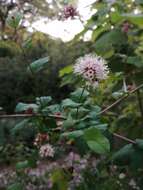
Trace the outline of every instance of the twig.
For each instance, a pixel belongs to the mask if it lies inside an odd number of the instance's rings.
[[[137,143],[133,140],[123,136],[116,133],[113,133],[113,137],[114,136],[127,142],[134,144],[135,144]]]
[[[20,118],[35,117],[41,117],[45,116],[46,117],[58,119],[62,119],[65,120],[66,118],[62,116],[54,115],[50,114],[52,115],[37,114],[14,114],[10,115],[4,114],[6,115],[0,115],[0,119],[16,118]]]
[[[100,112],[97,114],[99,115],[103,114],[115,106],[121,102],[125,99],[127,98],[132,94],[142,88],[143,88],[143,84],[140,85],[128,93],[124,95],[116,101],[106,108],[104,109]]]
[[[143,88],[143,84],[141,84],[141,85],[135,88],[134,90],[130,91],[130,93],[126,94],[122,97],[120,98],[109,106],[101,111],[101,112],[98,113],[98,115],[103,114],[119,103],[125,99],[138,90],[142,88]],[[20,118],[25,117],[35,117],[44,116],[41,114],[18,114],[8,115],[4,114],[6,115],[0,115],[0,119],[3,118],[15,118],[22,117]],[[66,118],[62,116],[50,115],[45,115],[45,117],[51,117],[61,119],[66,119]]]

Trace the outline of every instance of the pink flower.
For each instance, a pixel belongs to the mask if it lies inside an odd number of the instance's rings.
[[[55,152],[53,148],[50,144],[46,144],[42,146],[41,145],[39,153],[42,158],[47,157],[53,157]]]
[[[100,81],[105,80],[108,76],[109,70],[106,62],[102,57],[92,54],[88,54],[78,59],[74,67],[74,73],[78,75],[80,75],[85,79],[87,83],[95,87],[97,87]]]
[[[125,22],[122,27],[122,31],[125,33],[129,33],[128,32],[131,26],[130,25],[128,22]]]
[[[63,13],[63,17],[66,19],[70,18],[73,19],[76,15],[77,17],[78,13],[75,7],[72,6],[74,5],[68,5],[64,7]]]

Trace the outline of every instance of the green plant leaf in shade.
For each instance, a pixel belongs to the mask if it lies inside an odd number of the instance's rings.
[[[68,128],[74,127],[75,122],[71,116],[70,113],[67,118],[63,123],[63,128],[67,129]]]
[[[53,183],[53,189],[66,190],[68,189],[68,182],[67,177],[64,172],[63,170],[59,169],[58,169],[54,171],[53,172],[51,175],[51,179]]]
[[[14,126],[14,128],[12,128],[12,132],[14,133],[18,131],[23,129],[24,128],[28,125],[29,119],[25,119],[23,120]]]
[[[86,90],[82,88],[78,88],[78,89],[70,94],[70,96],[73,101],[81,103],[81,102],[85,101],[88,96],[89,96],[89,92]]]
[[[114,48],[121,46],[121,45],[126,43],[127,39],[124,33],[123,33],[119,30],[117,29],[113,29],[115,30],[112,30],[108,32],[103,33],[100,37],[100,38],[97,39],[95,43],[95,49],[98,54],[101,54],[106,57],[108,53],[112,55],[114,51]]]
[[[128,57],[127,59],[127,63],[135,66],[139,68],[143,67],[143,59],[139,58],[141,57],[134,56],[132,57]]]
[[[86,140],[87,144],[91,150],[99,154],[107,154],[110,150],[110,145],[109,141],[101,132],[101,131],[95,128],[91,128],[90,130],[90,128],[84,131],[84,139]]]
[[[126,145],[123,147],[118,151],[114,154],[112,158],[115,163],[121,165],[125,165],[130,163],[130,158],[131,154],[135,153],[134,152],[134,149],[132,145],[133,144],[129,144],[127,145]]]
[[[62,107],[64,108],[71,107],[72,108],[76,108],[80,106],[82,104],[78,103],[77,103],[70,99],[66,99],[62,101]]]
[[[34,104],[18,103],[16,107],[15,112],[21,112],[25,111],[29,109],[32,109],[34,111],[32,112],[37,112],[38,109],[38,105]]]
[[[42,70],[46,67],[49,60],[49,57],[45,57],[40,59],[39,59],[33,62],[29,65],[28,70],[30,72],[36,73]]]
[[[75,138],[82,136],[84,134],[83,130],[77,130],[70,132],[66,132],[62,134],[61,133],[61,137]]]
[[[28,168],[30,166],[28,161],[26,160],[24,161],[18,162],[16,165],[16,169],[18,170],[22,170]]]
[[[72,72],[73,70],[73,65],[69,65],[60,70],[59,76],[62,77],[66,74],[68,74]]]
[[[143,139],[136,139],[137,146],[141,149],[143,150]]]
[[[7,190],[24,190],[23,186],[24,185],[19,183],[15,183],[11,185],[9,186],[8,186]]]
[[[48,104],[52,101],[52,97],[50,96],[44,96],[42,97],[37,97],[36,100],[36,104],[43,106],[41,107],[46,107],[48,105],[50,105]]]

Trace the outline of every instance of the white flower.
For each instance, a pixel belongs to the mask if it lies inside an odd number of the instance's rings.
[[[53,148],[50,144],[46,144],[42,146],[41,145],[39,153],[42,158],[45,157],[53,157],[55,152]]]
[[[100,81],[105,80],[108,76],[109,70],[106,62],[102,57],[92,54],[88,54],[78,59],[74,67],[74,73],[78,75],[80,75],[85,79],[87,83],[95,87],[97,87]]]
[[[127,176],[123,173],[120,173],[119,175],[119,179],[123,179]]]

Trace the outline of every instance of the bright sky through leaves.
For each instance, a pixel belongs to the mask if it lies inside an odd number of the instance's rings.
[[[64,41],[68,41],[72,39],[76,34],[83,30],[83,26],[81,22],[77,19],[73,20],[60,21],[56,20],[48,22],[47,23],[47,19],[42,19],[33,24],[33,28],[34,28],[37,30],[41,31],[50,35],[57,38],[61,38]],[[91,15],[92,13],[90,9],[90,5],[94,2],[96,1],[94,0],[79,0],[78,6],[78,10],[83,20],[87,20]],[[90,34],[90,33],[85,37],[88,38]]]

